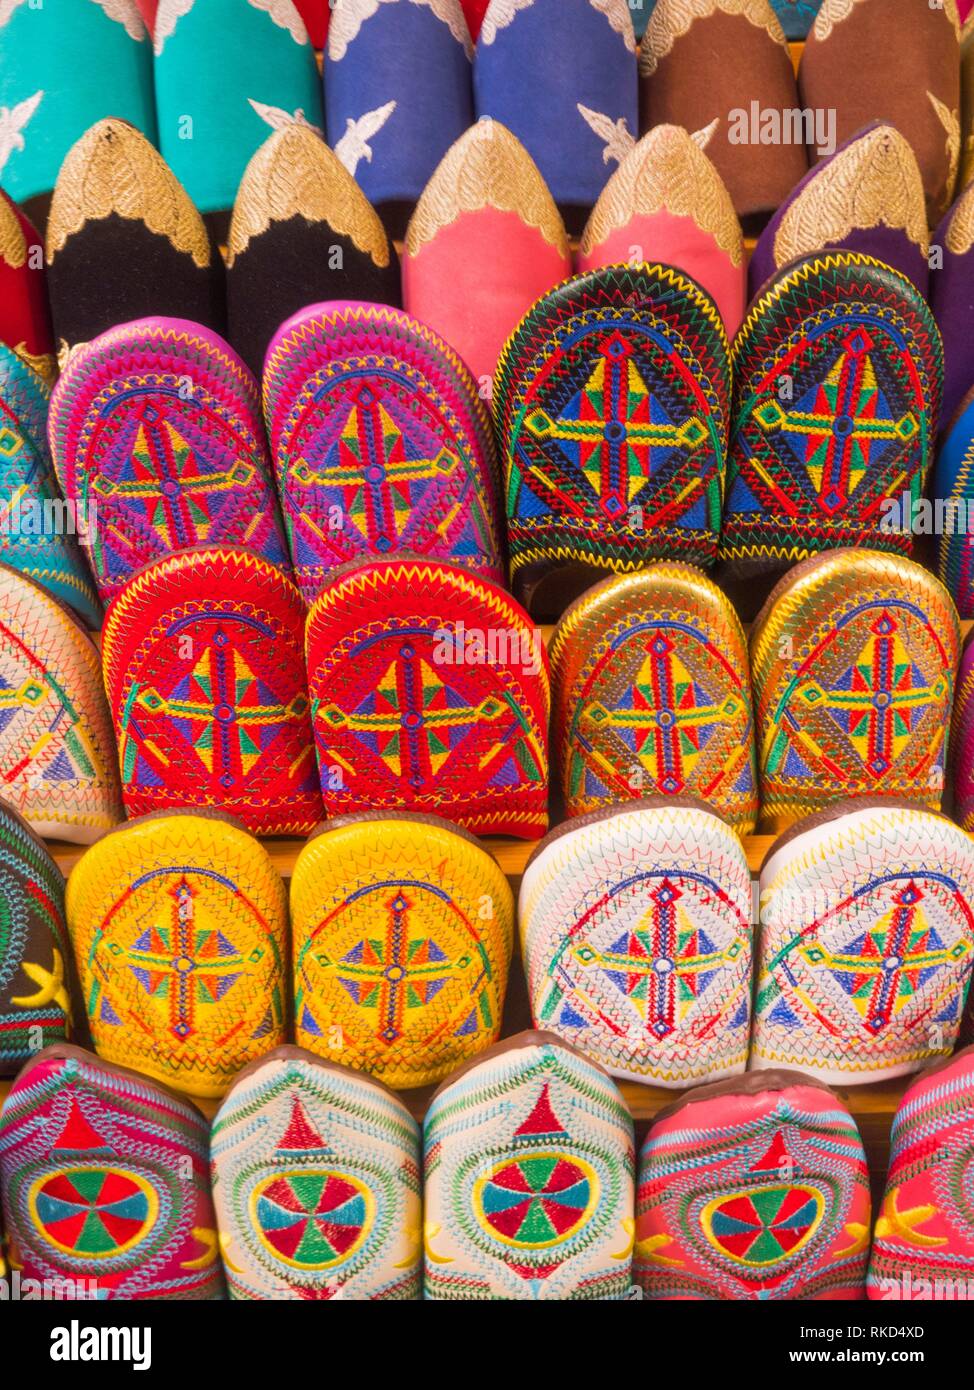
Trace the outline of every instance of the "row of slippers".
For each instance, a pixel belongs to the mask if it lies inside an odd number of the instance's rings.
[[[243,172],[228,233],[226,286],[230,338],[257,375],[270,339],[282,320],[314,299],[349,297],[400,303],[448,339],[479,378],[490,378],[505,340],[534,300],[571,273],[573,261],[566,227],[547,184],[526,148],[503,123],[485,117],[451,145],[422,191],[405,233],[401,271],[377,212],[337,156],[308,125],[286,125],[262,143]],[[957,385],[970,361],[969,346],[954,320],[970,308],[974,276],[969,259],[974,191],[967,185],[934,232],[931,252],[920,169],[908,141],[890,123],[870,122],[783,195],[747,267],[741,225],[712,154],[712,134],[660,123],[623,154],[584,227],[574,265],[582,272],[615,261],[664,261],[686,273],[713,297],[729,338],[738,333],[747,306],[787,264],[827,248],[868,254],[901,272],[931,304],[948,341],[948,412],[956,408]],[[65,157],[55,186],[46,236],[47,288],[39,235],[9,199],[0,204],[6,303],[1,322],[4,340],[42,359],[53,350],[45,299],[50,298],[54,333],[63,354],[117,323],[151,313],[191,318],[224,330],[224,266],[199,213],[163,159],[134,127],[108,117],[86,131]],[[119,263],[139,268],[138,276],[118,277]]]
[[[441,813],[475,833],[540,838],[549,826],[549,707],[553,753],[566,814],[575,816],[645,795],[699,795],[744,835],[761,822],[774,830],[852,794],[895,797],[940,809],[953,711],[952,760],[959,817],[966,828],[974,815],[974,645],[962,652],[957,612],[938,580],[912,561],[868,551],[832,551],[801,564],[778,586],[751,633],[750,650],[726,597],[698,569],[665,564],[602,582],[569,609],[551,641],[552,699],[548,653],[529,617],[500,587],[457,566],[402,555],[341,567],[306,614],[298,589],[280,568],[239,548],[199,547],[150,563],[127,582],[108,609],[101,655],[73,616],[30,579],[0,567],[0,656],[4,665],[0,741],[6,796],[43,835],[86,843],[127,815],[178,807],[226,809],[262,835],[307,833],[321,817],[375,809]]]
[[[866,0],[825,7],[806,47],[798,84],[780,22],[768,0],[729,5],[723,0],[657,0],[638,59],[628,0],[496,0],[486,15],[475,53],[460,0],[336,0],[324,63],[324,96],[305,26],[290,0],[166,0],[155,24],[151,48],[134,0],[81,0],[69,19],[22,0],[12,0],[0,25],[0,108],[7,112],[1,176],[12,197],[43,217],[60,161],[83,130],[106,115],[127,119],[161,150],[201,211],[224,223],[243,171],[269,125],[297,122],[319,128],[338,151],[396,237],[446,149],[482,115],[502,121],[526,144],[576,235],[603,187],[607,169],[642,131],[665,122],[696,130],[713,127],[712,152],[740,217],[761,219],[776,208],[808,170],[807,145],[827,145],[823,131],[782,132],[786,113],[835,111],[838,143],[872,119],[890,120],[911,141],[923,173],[929,224],[935,224],[950,203],[961,165],[961,28],[955,0]],[[753,109],[777,119],[777,135],[758,129],[742,139],[731,113]],[[862,53],[883,54],[875,82],[863,78]]]
[[[406,302],[415,320],[384,310],[392,358],[422,337],[427,357],[447,358],[465,396],[491,395],[508,485],[505,489],[513,582],[536,617],[557,616],[593,567],[632,568],[658,557],[718,565],[748,596],[759,592],[751,583],[826,545],[864,544],[909,554],[917,530],[939,535],[940,569],[965,617],[974,614],[968,453],[974,433],[974,363],[966,326],[974,306],[974,185],[963,195],[940,232],[944,262],[932,279],[931,309],[923,298],[928,254],[916,160],[891,128],[869,129],[813,176],[771,224],[751,263],[768,274],[729,352],[723,329],[744,313],[744,258],[732,208],[711,197],[717,175],[689,135],[667,126],[649,135],[611,182],[578,257],[582,275],[550,288],[572,268],[564,229],[536,170],[522,179],[527,155],[501,126],[477,126],[449,156],[412,222],[406,257]],[[231,237],[230,334],[252,368],[284,375],[311,371],[293,340],[300,318],[323,338],[318,364],[334,382],[341,354],[368,343],[368,334],[339,341],[332,319],[303,308],[315,294],[359,300],[397,299],[395,259],[376,216],[328,148],[307,128],[292,127],[269,138],[245,179]],[[117,212],[119,189],[132,201],[132,167],[153,154],[135,131],[107,121],[68,160],[49,249],[56,324],[91,370],[92,339],[124,374],[144,345],[112,327],[155,306],[212,326],[215,288],[205,228],[190,206],[157,197],[144,206],[172,208],[171,241]],[[312,518],[301,539],[322,565],[353,557],[362,525],[322,524],[320,514],[348,511],[347,449],[339,472],[301,484],[290,511]],[[336,420],[327,408],[314,426],[273,446],[279,476],[302,464],[295,447],[321,445]],[[97,431],[100,457],[77,466],[126,470],[129,431]],[[437,551],[445,558],[493,564],[488,523],[479,549],[469,533]],[[367,548],[424,549],[400,527],[365,539]],[[30,311],[37,275],[18,252],[20,293],[8,301]],[[204,380],[213,356],[232,357],[224,343],[201,329],[197,336]],[[930,479],[937,504],[957,510],[958,525],[919,515]],[[259,412],[249,402],[243,436],[261,454]],[[408,499],[438,489],[443,471],[408,481]],[[606,266],[613,257],[651,252],[670,264]],[[186,521],[158,537],[165,548],[187,543]],[[109,196],[93,222],[79,188]],[[152,499],[115,491],[115,506],[143,509]],[[187,403],[171,392],[158,407],[178,420]],[[25,323],[9,322],[5,336],[19,345],[31,337]],[[119,260],[156,268],[140,276],[117,276]],[[414,426],[405,445],[425,452],[430,436]],[[465,443],[444,427],[439,437],[462,458]],[[214,539],[207,513],[188,539]],[[490,438],[473,474],[493,468]],[[483,409],[471,399],[480,433],[491,435]],[[362,368],[354,359],[341,368],[343,386]],[[75,464],[54,450],[62,480]],[[431,389],[414,379],[410,407]],[[873,215],[848,222],[850,201]],[[943,437],[937,468],[931,468],[939,426]]]
[[[46,576],[91,627],[100,615],[72,539],[14,518],[65,497],[82,519],[97,510],[101,522],[86,547],[101,599],[108,602],[137,567],[174,549],[200,543],[242,543],[276,564],[291,558],[304,598],[311,603],[334,568],[358,558],[404,550],[464,564],[496,582],[503,579],[505,514],[513,589],[535,616],[559,615],[600,568],[631,569],[663,557],[710,565],[748,601],[796,559],[826,546],[857,545],[910,554],[928,480],[942,388],[942,340],[927,306],[898,272],[856,252],[836,252],[803,259],[782,272],[754,307],[729,356],[715,305],[691,280],[669,266],[603,267],[568,281],[538,299],[509,338],[497,370],[492,406],[507,482],[498,479],[494,430],[474,379],[448,344],[417,320],[384,305],[337,301],[303,309],[277,329],[266,352],[262,420],[256,383],[226,343],[197,323],[152,317],[112,329],[73,351],[48,406],[46,386],[11,349],[0,347],[1,471],[12,498],[0,537],[3,558],[37,577]],[[974,432],[974,388],[945,438],[932,485],[939,502],[940,569],[965,617],[974,611],[969,453]],[[289,548],[281,537],[272,472],[282,506]]]
[[[375,812],[328,821],[303,845],[287,891],[267,852],[239,823],[218,813],[155,813],[120,826],[85,852],[65,882],[46,850],[17,814],[0,803],[4,898],[9,927],[0,966],[0,1074],[11,1074],[44,1043],[89,1036],[104,1060],[134,1068],[191,1096],[222,1097],[238,1070],[291,1038],[311,1051],[406,1089],[436,1084],[495,1042],[501,1033],[517,923],[534,1026],[553,1030],[616,1076],[676,1089],[720,1080],[750,1068],[796,1067],[826,1084],[859,1084],[896,1078],[950,1054],[959,1040],[974,1041],[974,997],[963,1017],[974,966],[974,847],[969,836],[941,816],[903,803],[864,799],[804,820],[774,843],[761,870],[758,911],[741,843],[724,821],[698,802],[639,801],[558,827],[540,845],[526,867],[518,907],[498,863],[471,835],[439,818]]]
[[[549,1033],[527,1033],[508,1040],[449,1079],[433,1098],[422,1130],[400,1101],[377,1082],[291,1047],[280,1049],[241,1072],[209,1127],[195,1107],[139,1077],[65,1045],[49,1047],[24,1068],[0,1112],[0,1183],[10,1262],[23,1291],[51,1283],[99,1298],[390,1299],[614,1299],[640,1292],[646,1299],[968,1300],[974,1283],[974,1225],[967,1196],[974,1103],[974,1048],[932,1069],[910,1087],[896,1116],[885,1197],[874,1226],[863,1142],[853,1117],[832,1090],[796,1072],[769,1072],[690,1092],[656,1119],[636,1161],[632,1119],[617,1088],[605,1073]]]

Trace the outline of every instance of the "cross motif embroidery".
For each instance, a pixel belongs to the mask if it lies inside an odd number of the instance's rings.
[[[927,708],[943,699],[946,687],[943,675],[927,685],[903,643],[897,619],[891,610],[884,610],[875,620],[859,656],[836,687],[827,690],[814,679],[806,681],[797,692],[799,699],[810,708],[822,707],[846,734],[866,769],[877,779],[888,772],[912,737],[918,721]]]
[[[876,343],[862,326],[854,328],[843,342],[843,350],[822,382],[815,387],[812,409],[788,410],[778,399],[764,400],[754,411],[754,419],[764,432],[787,434],[815,489],[821,509],[832,515],[843,510],[870,469],[872,445],[889,443],[908,444],[916,437],[920,426],[916,415],[909,412],[897,419],[890,418],[888,404],[879,384],[870,354]]]
[[[458,455],[444,447],[432,457],[408,458],[407,441],[372,386],[362,385],[355,397],[355,404],[345,421],[339,440],[337,461],[316,469],[307,459],[300,459],[291,470],[290,480],[304,488],[327,487],[344,489],[344,513],[371,548],[380,553],[395,549],[417,503],[415,484],[450,478],[464,467]],[[307,514],[301,519],[321,534]],[[452,511],[440,524],[444,530],[452,519]]]
[[[604,730],[618,731],[643,768],[650,773],[660,790],[668,794],[679,794],[685,787],[705,747],[709,731],[736,718],[741,703],[731,694],[718,704],[711,701],[679,657],[675,640],[664,631],[658,631],[649,641],[645,657],[627,693],[627,698],[611,709],[598,701],[585,708],[580,721],[581,730],[597,740]],[[609,768],[614,778],[619,769]],[[603,756],[594,750],[597,761]]]
[[[651,905],[638,924],[606,949],[601,950],[584,941],[573,946],[573,956],[581,966],[598,968],[631,1000],[649,1033],[659,1040],[675,1033],[690,1007],[705,990],[713,974],[735,959],[745,945],[738,937],[725,949],[718,948],[698,929],[679,906],[683,892],[667,877],[650,894]]]
[[[411,929],[410,914],[415,905],[402,886],[387,900],[385,929],[382,935],[361,940],[338,961],[333,963],[327,955],[318,955],[319,964],[333,969],[356,1005],[375,1012],[377,1038],[390,1045],[402,1037],[405,1011],[426,1006],[455,975],[470,966],[469,955],[452,962],[433,939]],[[470,992],[476,994],[476,984]]]
[[[253,485],[255,468],[243,459],[231,459],[227,467],[209,472],[201,470],[197,452],[177,431],[154,404],[146,403],[140,413],[137,435],[129,457],[130,476],[113,480],[101,474],[95,480],[93,489],[100,499],[141,504],[148,524],[162,539],[173,544],[173,548],[188,546],[206,538],[213,516],[211,499],[235,489],[244,492]]]
[[[867,1031],[874,1035],[880,1034],[903,1007],[910,1003],[930,973],[955,962],[970,951],[964,940],[951,947],[944,946],[929,926],[922,906],[924,894],[917,884],[912,881],[895,893],[893,907],[843,950],[830,951],[817,939],[800,944],[799,952],[810,967],[821,967],[832,974],[859,1014]]]
[[[198,920],[196,898],[193,888],[184,876],[170,891],[173,904],[171,923],[163,927],[151,926],[139,939],[129,953],[128,966],[149,996],[165,998],[168,1002],[169,1030],[183,1042],[194,1035],[200,1008],[219,1002],[239,979],[245,965],[244,958],[217,927]]]
[[[696,415],[677,423],[657,418],[663,408],[649,391],[637,368],[634,346],[618,333],[607,338],[601,347],[598,360],[583,390],[570,402],[557,420],[540,408],[529,413],[524,421],[528,435],[541,442],[552,440],[577,447],[579,466],[598,497],[601,510],[613,521],[619,521],[654,475],[653,450],[682,448],[694,453],[708,438],[706,426]]]

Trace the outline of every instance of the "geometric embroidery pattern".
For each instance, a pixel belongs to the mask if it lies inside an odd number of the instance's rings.
[[[75,617],[33,581],[10,569],[0,568],[0,775],[6,800],[20,811],[38,834],[86,843],[115,824],[122,814],[114,743],[97,650]]]
[[[212,1139],[214,1193],[228,1285],[234,1299],[414,1299],[419,1295],[422,1252],[419,1127],[393,1093],[364,1075],[286,1047],[270,1054],[231,1087],[214,1121]]]
[[[460,568],[435,562],[393,557],[338,571],[315,602],[307,622],[306,649],[322,795],[328,815],[371,809],[441,813],[474,832],[539,837],[547,825],[547,731],[549,696],[546,655],[526,614],[496,586]]]
[[[659,563],[635,575],[607,579],[576,602],[558,625],[550,649],[554,681],[553,734],[568,814],[573,816],[641,796],[698,796],[719,811],[741,834],[753,830],[757,812],[754,737],[746,643],[741,627],[728,601],[699,571],[683,565]]]
[[[765,1090],[749,1091],[733,1080],[723,1083],[705,1098],[688,1100],[653,1125],[642,1150],[637,1203],[635,1278],[648,1299],[805,1300],[862,1298],[870,1237],[870,1187],[862,1141],[851,1115],[827,1088],[804,1083],[792,1073],[764,1073]]]
[[[285,1040],[287,919],[286,892],[264,849],[239,827],[222,817],[173,814],[129,822],[91,848],[72,870],[67,897],[68,918],[93,1039],[102,1058],[136,1069],[191,1095],[220,1096],[240,1068]]]
[[[437,1299],[602,1299],[624,1297],[629,1283],[634,1163],[631,1119],[619,1093],[603,1072],[560,1044],[553,1035],[528,1033],[500,1045],[434,1097],[425,1127],[426,1297]]]
[[[86,546],[102,599],[109,603],[136,570],[177,550],[199,545],[242,545],[281,568],[288,563],[263,436],[256,384],[224,342],[204,329],[162,319],[150,319],[115,329],[81,348],[65,368],[51,402],[51,434],[55,463],[67,498],[97,515],[97,525]]]
[[[268,834],[297,833],[308,830],[321,817],[302,650],[303,606],[296,588],[277,567],[240,549],[184,551],[148,567],[131,579],[108,610],[104,635],[106,682],[115,717],[124,796],[130,815],[177,807],[222,809],[239,816],[253,831]]]
[[[869,258],[843,252],[807,259],[784,276],[757,302],[734,345],[735,401],[720,556],[740,574],[787,565],[826,548],[861,545],[908,555],[913,547],[910,533],[887,526],[884,503],[919,498],[923,491],[941,393],[942,347],[930,310],[907,278]]]
[[[829,1082],[882,1079],[910,1072],[954,1049],[974,960],[974,855],[968,836],[951,823],[920,809],[849,802],[837,807],[834,819],[796,835],[768,860],[762,875],[762,956],[758,978],[752,1065],[792,1065]],[[796,922],[795,902],[815,905]]]
[[[489,429],[473,380],[445,344],[420,325],[396,311],[349,306],[324,312],[315,310],[290,323],[269,350],[265,394],[283,511],[297,580],[307,604],[312,603],[335,568],[350,561],[402,551],[460,563],[496,582],[504,578],[497,532],[496,465]]]
[[[46,432],[49,390],[43,380],[6,346],[0,345],[0,559],[47,589],[54,597],[71,606],[83,622],[92,629],[100,625],[101,613],[96,592],[73,531],[66,523],[66,510],[50,465]]]
[[[939,810],[943,787],[947,729],[960,644],[957,613],[939,582],[914,562],[874,551],[844,550],[809,559],[791,571],[772,595],[752,629],[751,652],[763,811],[784,824],[849,795],[899,796]]]
[[[92,1055],[60,1043],[30,1061],[14,1083],[0,1116],[0,1167],[4,1221],[24,1279],[71,1280],[86,1288],[93,1279],[98,1297],[124,1300],[150,1298],[206,1300],[224,1297],[209,1179],[207,1123],[195,1108],[132,1073],[108,1069]]]
[[[573,830],[554,834],[530,862],[522,884],[519,915],[532,1011],[536,1026],[553,1030],[615,1074],[675,1088],[743,1071],[748,1052],[751,975],[750,876],[735,832],[702,807],[674,807],[659,799],[605,813]]]
[[[397,1088],[440,1082],[461,1063],[490,1045],[499,1034],[514,927],[514,906],[510,888],[494,859],[453,827],[425,819],[385,819],[375,814],[358,817],[312,838],[300,855],[291,880],[291,901],[296,1037],[299,1044],[331,1061],[370,1071]]]
[[[726,341],[716,307],[694,284],[666,266],[605,268],[567,282],[538,301],[512,335],[497,368],[494,402],[507,472],[507,501],[512,570],[516,588],[528,586],[551,568],[579,562],[614,571],[632,571],[659,557],[707,565],[715,558],[724,468],[730,385]]]

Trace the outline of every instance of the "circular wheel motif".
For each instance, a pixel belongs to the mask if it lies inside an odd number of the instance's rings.
[[[158,1195],[146,1179],[128,1170],[106,1166],[86,1166],[63,1169],[35,1180],[28,1195],[29,1208],[36,1228],[49,1243],[61,1252],[88,1260],[108,1260],[129,1252],[153,1230],[159,1208]]]
[[[755,1268],[766,1268],[796,1254],[810,1241],[822,1222],[825,1206],[823,1195],[812,1187],[784,1185],[768,1187],[717,1198],[708,1203],[701,1215],[701,1222],[706,1238],[713,1247],[736,1263]]]
[[[591,1217],[599,1197],[600,1187],[598,1176],[592,1167],[583,1161],[557,1152],[547,1152],[506,1159],[496,1165],[491,1172],[477,1181],[473,1193],[474,1208],[482,1229],[505,1244],[524,1249],[543,1249],[559,1245],[577,1233]]]
[[[254,1189],[251,1198],[251,1218],[261,1243],[278,1259],[289,1267],[306,1270],[324,1270],[343,1263],[359,1250],[367,1238],[374,1223],[375,1203],[372,1193],[360,1180],[350,1175],[322,1169],[302,1169],[264,1179]]]

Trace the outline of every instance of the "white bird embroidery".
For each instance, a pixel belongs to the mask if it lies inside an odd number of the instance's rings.
[[[629,130],[626,118],[623,117],[614,122],[610,117],[578,103],[577,109],[596,136],[604,142],[603,162],[607,164],[613,159],[620,163],[634,147],[636,143],[635,138]]]
[[[295,43],[306,46],[310,41],[303,21],[292,0],[248,0],[252,7],[267,13],[274,23],[279,27],[287,29]]]
[[[154,51],[157,57],[162,53],[166,40],[174,33],[178,20],[192,10],[195,0],[159,0],[154,27]]]
[[[720,117],[715,117],[707,126],[690,133],[690,138],[697,144],[700,149],[705,151],[709,145],[720,124]]]
[[[279,130],[291,125],[303,125],[314,131],[324,139],[324,133],[321,128],[308,121],[302,108],[298,108],[293,114],[281,108],[259,102],[251,98],[247,98],[249,103],[260,118],[274,130]]]
[[[137,41],[142,41],[148,36],[143,19],[136,5],[134,0],[94,0],[102,8],[107,18],[123,25],[130,38]]]
[[[484,17],[479,40],[488,45],[493,44],[499,31],[508,27],[514,20],[518,13],[534,5],[534,0],[492,0]]]
[[[357,120],[346,119],[346,133],[342,136],[334,147],[335,153],[352,176],[355,176],[359,162],[363,159],[370,163],[373,157],[373,150],[368,142],[382,129],[397,107],[396,101],[390,101],[381,107],[367,113]]]
[[[32,96],[11,107],[0,106],[0,171],[2,171],[13,151],[25,149],[25,140],[22,133],[34,114],[44,95],[43,90],[39,90]]]

